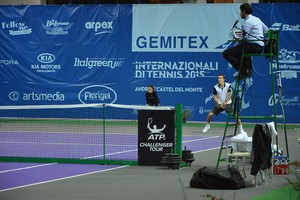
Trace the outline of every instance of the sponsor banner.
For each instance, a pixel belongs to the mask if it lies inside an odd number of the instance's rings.
[[[155,5],[151,6],[145,5],[134,5],[133,16],[132,49],[135,52],[220,52],[223,50],[218,47],[228,40],[229,32],[223,30],[230,30],[235,19],[239,19],[238,4],[225,4],[221,6],[212,6],[208,4],[202,4],[201,6],[189,4],[177,6],[171,5]]]
[[[300,16],[300,4],[253,4],[253,14],[261,18],[261,20],[265,22],[267,26],[271,29],[279,31],[280,41],[278,59],[279,64],[278,65],[280,72],[277,72],[277,65],[273,63],[273,69],[276,74],[274,81],[275,81],[275,90],[276,94],[274,99],[265,91],[271,91],[270,79],[266,78],[261,78],[255,81],[261,84],[255,87],[255,91],[259,94],[267,94],[265,98],[262,99],[261,102],[267,102],[267,106],[270,107],[269,113],[272,113],[272,106],[276,103],[277,113],[282,115],[280,103],[280,92],[278,89],[277,85],[282,85],[282,98],[287,122],[299,123],[300,122],[297,118],[297,114],[296,110],[300,108],[299,94],[299,90],[296,85],[300,84],[300,50],[299,46],[300,28],[299,18]],[[257,102],[255,110],[260,111],[260,113],[268,113],[265,104],[258,104]],[[261,61],[255,57],[254,61],[257,70],[261,68]],[[267,69],[269,69],[269,65],[265,65]],[[273,62],[277,61],[274,58]]]
[[[131,32],[131,5],[118,6],[114,5],[98,6],[65,6],[1,6],[0,46],[1,88],[5,88],[1,94],[1,105],[27,105],[50,104],[107,103],[114,103],[117,99],[117,92],[124,90],[117,87],[129,82],[127,76],[120,76],[128,71],[126,67],[130,62],[131,34],[122,34]]]
[[[0,97],[1,105],[29,105],[48,104],[109,103],[145,105],[145,94],[147,85],[154,84],[162,105],[171,106],[182,103],[184,108],[192,111],[191,121],[205,121],[209,112],[215,103],[213,99],[213,87],[217,82],[217,76],[221,73],[225,74],[227,82],[234,86],[234,75],[236,71],[223,59],[222,52],[233,44],[231,34],[232,25],[238,20],[237,27],[241,27],[242,20],[239,15],[239,4],[223,4],[213,5],[209,4],[127,5],[114,5],[76,6],[72,5],[52,6],[0,6],[0,86],[2,90]],[[283,99],[287,123],[300,123],[297,111],[300,106],[298,84],[299,86],[300,56],[299,32],[300,4],[253,4],[253,15],[260,17],[268,27],[280,31],[280,48],[278,57],[280,72],[276,72],[277,65],[272,66],[281,80]],[[269,60],[263,57],[254,57],[253,62],[253,76],[246,81],[245,96],[242,100],[242,115],[270,115],[274,113],[273,105],[276,104],[277,114],[282,114],[279,102],[280,91],[275,87],[276,97],[271,99],[272,83],[270,72]],[[222,113],[212,120],[221,121],[226,120],[226,114]]]

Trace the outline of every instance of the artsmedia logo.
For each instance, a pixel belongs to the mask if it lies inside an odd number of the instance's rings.
[[[86,87],[81,90],[78,95],[78,99],[79,99],[81,103],[86,104],[93,103],[112,104],[117,100],[117,95],[115,91],[111,88],[103,85],[92,85],[87,87]]]
[[[20,94],[20,93],[16,91],[13,91],[9,93],[9,99],[11,99],[13,101],[17,101],[21,99],[24,101],[64,101],[65,99],[64,95],[57,91],[56,93],[39,93],[32,91],[32,92]]]
[[[113,22],[111,21],[105,21],[101,22],[89,21],[91,22],[86,22],[85,24],[85,28],[88,29],[94,30],[95,34],[96,35],[108,33],[113,33]]]
[[[11,99],[13,101],[18,101],[20,98],[20,93],[16,91],[13,91],[9,93],[9,99]]]

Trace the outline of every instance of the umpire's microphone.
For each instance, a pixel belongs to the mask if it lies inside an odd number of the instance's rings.
[[[233,30],[239,21],[240,20],[236,20],[234,24],[233,25],[231,30]]]

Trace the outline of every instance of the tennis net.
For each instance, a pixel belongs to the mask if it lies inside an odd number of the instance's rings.
[[[163,110],[174,109],[174,107],[156,107],[113,104],[76,104],[72,105],[43,105],[21,106],[0,106],[0,161],[42,162],[84,163],[99,164],[126,164],[133,165],[137,164],[138,154],[138,110],[146,110],[159,109]]]

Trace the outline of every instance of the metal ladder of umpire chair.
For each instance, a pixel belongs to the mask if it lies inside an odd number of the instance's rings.
[[[246,80],[248,78],[244,78],[244,80],[239,80],[241,68],[239,68],[238,77],[235,82],[234,90],[231,99],[232,97],[231,111],[233,108],[233,112],[230,114],[228,114],[225,128],[217,161],[216,170],[219,168],[219,162],[225,160],[221,158],[224,148],[225,150],[224,145],[226,138],[231,137],[236,135],[238,122],[239,118],[240,119],[267,120],[265,119],[273,120],[275,125],[275,129],[277,130],[278,120],[282,120],[284,132],[286,147],[286,154],[289,158],[288,144],[287,140],[286,125],[285,117],[282,99],[282,95],[281,74],[278,63],[279,38],[279,30],[268,30],[268,40],[263,40],[269,42],[269,48],[270,46],[269,52],[265,53],[257,54],[246,54],[244,51],[244,47],[243,45],[242,57],[240,65],[241,67],[242,65],[244,57],[259,56],[263,56],[268,57],[269,61],[269,65],[272,82],[272,89],[273,111],[273,115],[269,116],[240,116],[240,108],[241,108],[244,96]],[[272,66],[276,66],[276,73],[277,83],[279,95],[279,99],[281,106],[282,111],[282,115],[277,115],[276,109],[275,88],[275,82],[274,67]],[[233,135],[227,135],[228,127],[231,126],[235,126]],[[276,140],[277,150],[278,152],[278,136],[276,136]],[[233,119],[236,123],[230,124]],[[275,59],[275,61],[272,60]]]

